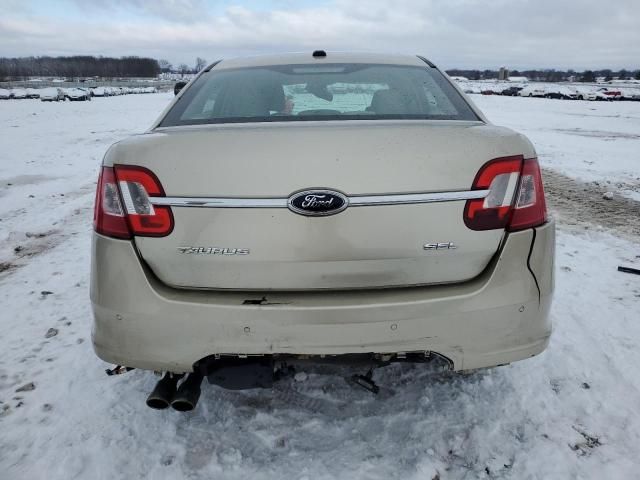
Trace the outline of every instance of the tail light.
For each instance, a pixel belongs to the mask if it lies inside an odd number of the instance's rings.
[[[103,167],[98,182],[94,214],[94,228],[96,232],[111,237],[128,239],[134,236],[163,237],[170,234],[174,225],[173,217],[170,207],[153,205],[150,199],[154,197],[165,197],[164,191],[157,177],[148,169],[136,166],[117,165],[113,167]]]
[[[464,221],[468,228],[475,230],[506,229],[510,231],[516,231],[537,226],[546,222],[547,218],[546,206],[540,169],[536,158],[525,159],[521,156],[515,156],[495,159],[485,164],[476,176],[471,190],[490,190],[486,198],[467,201],[464,212]]]

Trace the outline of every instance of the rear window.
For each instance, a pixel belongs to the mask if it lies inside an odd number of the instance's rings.
[[[410,119],[479,120],[464,99],[436,68],[426,67],[368,64],[335,64],[309,65],[305,64],[231,69],[218,71],[214,69],[201,75],[187,90],[163,119],[159,126],[172,126],[217,123],[325,120]]]

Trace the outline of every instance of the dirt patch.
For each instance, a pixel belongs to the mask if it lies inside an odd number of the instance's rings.
[[[604,185],[593,182],[587,183],[576,180],[554,171],[544,170],[543,174],[548,205],[550,210],[557,218],[559,223],[570,226],[581,225],[592,225],[610,229],[636,240],[640,237],[640,203],[616,193],[618,189],[611,185]],[[614,192],[613,198],[609,199],[602,198],[606,192]]]
[[[5,272],[12,270],[17,267],[15,265],[9,262],[0,262],[0,273]]]

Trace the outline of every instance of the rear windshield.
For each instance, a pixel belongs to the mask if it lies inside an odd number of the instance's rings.
[[[216,71],[215,68],[203,74],[185,92],[161,122],[160,126],[171,126],[218,123],[324,120],[411,119],[478,120],[477,116],[458,92],[437,69],[428,67],[368,64],[334,64],[308,65],[304,64],[243,68]]]

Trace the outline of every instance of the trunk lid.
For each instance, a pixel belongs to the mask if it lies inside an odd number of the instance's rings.
[[[499,248],[504,230],[472,231],[463,222],[464,200],[438,203],[396,205],[350,206],[336,215],[315,217],[299,215],[287,208],[216,208],[172,207],[175,225],[171,235],[162,238],[138,237],[134,239],[141,256],[161,281],[171,286],[203,289],[292,290],[374,288],[461,282],[479,275]],[[437,192],[468,191],[481,165],[493,158],[517,154],[532,155],[529,144],[510,130],[477,122],[443,121],[342,121],[202,126],[161,129],[117,143],[108,153],[105,163],[145,166],[157,175],[168,197],[287,198],[296,191],[317,188],[336,190],[349,196]],[[425,244],[444,244],[450,247],[424,249]]]

